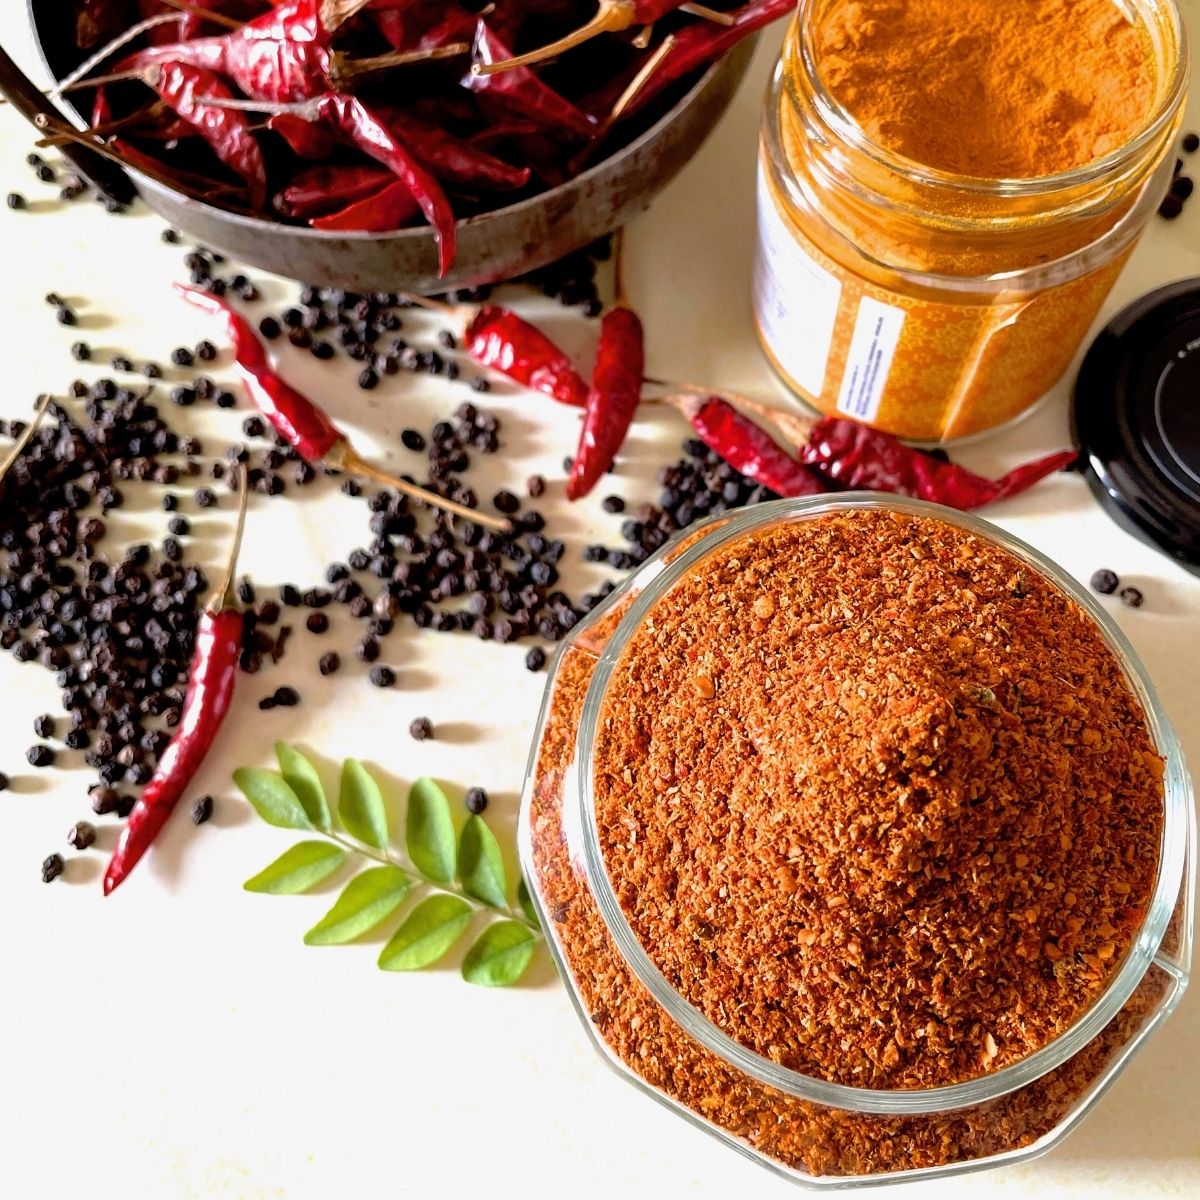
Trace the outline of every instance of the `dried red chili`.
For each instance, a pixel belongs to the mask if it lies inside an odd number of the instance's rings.
[[[819,494],[828,490],[819,475],[787,452],[762,428],[719,396],[681,396],[671,398],[671,402],[686,416],[699,439],[737,471],[783,497],[792,497]]]
[[[335,211],[384,189],[395,179],[384,167],[360,165],[344,166],[318,166],[299,172],[276,198],[276,207],[290,217],[306,219]]]
[[[163,62],[147,69],[146,80],[169,107],[199,132],[220,160],[246,182],[252,204],[258,209],[265,203],[267,186],[266,165],[245,113],[204,103],[207,98],[233,99],[233,94],[217,74],[207,68],[180,62]]]
[[[529,52],[496,61],[475,63],[473,70],[478,74],[489,75],[532,65],[562,54],[590,39],[604,33],[619,32],[635,25],[650,25],[686,5],[688,0],[600,0],[597,14],[584,25],[563,37]],[[724,14],[712,14],[720,19]]]
[[[473,92],[493,98],[506,107],[553,130],[572,133],[583,138],[591,138],[597,132],[598,122],[544,83],[529,68],[519,67],[493,75],[478,73],[473,67],[462,79],[462,85]],[[512,57],[508,47],[485,19],[479,18],[472,50],[475,65],[498,62]]]
[[[603,316],[591,386],[588,394],[580,438],[566,486],[568,500],[579,499],[590,491],[612,464],[627,435],[640,399],[644,366],[644,334],[641,321],[631,308],[619,301]]]
[[[699,20],[676,32],[674,47],[626,108],[623,115],[628,116],[641,109],[671,84],[718,59],[746,36],[794,12],[797,0],[751,0],[728,14],[733,20],[728,26]],[[615,95],[602,109],[607,112]]]
[[[485,514],[442,497],[382,470],[362,458],[324,410],[289,384],[271,368],[265,348],[247,320],[225,300],[201,289],[176,283],[174,287],[186,301],[221,320],[233,347],[235,361],[256,408],[270,423],[280,437],[306,461],[367,479],[479,524],[504,532],[511,530],[510,522]]]
[[[739,405],[772,422],[797,448],[799,461],[830,483],[846,489],[883,491],[917,498],[963,510],[979,508],[1023,492],[1051,474],[1074,466],[1079,454],[1074,450],[1058,451],[1022,465],[994,481],[907,444],[889,434],[845,418],[826,417],[815,421],[738,396]],[[670,397],[672,403],[680,407],[688,398]]]
[[[422,307],[431,308],[461,322],[463,347],[476,362],[497,372],[525,387],[541,392],[562,403],[581,408],[586,406],[589,388],[570,360],[569,355],[533,324],[510,310],[491,303],[478,306],[466,305],[448,305],[410,294],[406,299]]]
[[[402,141],[412,155],[420,161],[438,178],[453,183],[498,190],[519,189],[529,182],[531,172],[528,167],[515,167],[438,127],[408,113],[396,112],[387,115],[386,124]]]
[[[313,228],[329,231],[358,232],[384,232],[401,228],[410,222],[420,211],[411,191],[403,181],[395,180],[378,191],[349,203],[337,211],[314,217],[310,222]]]
[[[244,524],[247,493],[245,471],[241,468],[238,526],[224,581],[200,615],[180,723],[130,814],[104,876],[103,889],[106,896],[123,882],[159,833],[208,754],[226,716],[233,698],[245,620],[235,601],[234,578]]]
[[[1021,493],[1049,475],[1072,466],[1079,455],[1073,450],[1058,451],[1016,468],[994,481],[908,446],[885,433],[844,418],[823,418],[814,425],[808,439],[799,451],[801,460],[842,487],[885,491],[919,498],[967,511]]]

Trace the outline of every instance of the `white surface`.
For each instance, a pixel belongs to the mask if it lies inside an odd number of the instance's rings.
[[[402,977],[375,970],[379,937],[349,948],[306,949],[300,937],[331,902],[332,891],[300,899],[250,896],[239,885],[294,839],[255,820],[228,782],[235,765],[269,761],[271,739],[286,735],[330,760],[357,754],[387,771],[393,796],[418,773],[491,789],[496,824],[511,827],[542,678],[522,670],[522,650],[399,628],[386,645],[403,687],[385,695],[369,688],[357,663],[325,682],[312,669],[322,645],[349,645],[347,617],[323,641],[298,633],[276,674],[241,681],[240,704],[195,790],[218,796],[215,822],[197,830],[182,815],[117,895],[100,898],[101,853],[72,861],[67,880],[43,887],[37,866],[86,810],[84,770],[33,772],[23,763],[35,713],[59,707],[51,675],[0,655],[0,766],[21,782],[0,798],[0,907],[4,964],[0,974],[0,1195],[20,1200],[77,1197],[445,1197],[467,1192],[492,1197],[780,1197],[796,1193],[625,1086],[595,1058],[562,990],[541,967],[537,986],[491,993],[464,985],[453,969]],[[4,416],[24,414],[38,390],[61,389],[79,372],[66,354],[72,339],[163,361],[173,346],[211,333],[202,317],[174,302],[166,285],[182,273],[180,250],[159,243],[159,220],[145,212],[114,221],[90,205],[39,204],[47,214],[0,212],[4,273],[0,302]],[[749,323],[756,114],[772,47],[762,47],[755,76],[702,154],[631,232],[630,290],[647,319],[650,371],[768,395],[774,393]],[[905,1190],[907,1198],[1200,1196],[1200,987],[1073,1136],[1054,1154],[1026,1167]],[[1199,765],[1200,583],[1119,531],[1098,511],[1079,478],[1058,477],[990,515],[1083,578],[1108,565],[1147,593],[1143,610],[1112,609],[1144,658],[1192,760]],[[325,564],[367,538],[365,505],[317,490],[253,506],[244,561],[260,584],[317,582]],[[487,484],[518,483],[534,468],[556,481],[542,506],[577,548],[598,535],[615,541],[619,521],[593,503],[564,512],[559,460],[574,447],[574,416],[529,396],[497,390],[490,401],[504,419],[507,459],[490,463]],[[353,422],[363,441],[400,454],[394,432],[446,411],[452,401],[424,379],[393,379],[369,397],[353,388],[351,366],[305,361],[297,380]],[[1200,272],[1200,200],[1174,225],[1155,222],[1105,312],[1159,283]],[[962,451],[968,464],[992,472],[1066,440],[1065,388],[1019,429]],[[640,420],[613,486],[633,499],[653,496],[653,467],[672,454],[683,432],[665,413]],[[0,189],[51,198],[21,163],[31,137],[9,109],[0,110]],[[238,436],[237,418],[200,407],[171,415],[217,441]],[[306,696],[301,708],[260,715],[253,702],[286,678]],[[211,563],[223,546],[228,511],[195,519],[196,539]],[[84,318],[78,331],[60,328],[40,297],[51,287],[73,299]],[[20,0],[1,0],[5,43],[27,63]],[[404,731],[416,714],[430,715],[442,737],[418,746]],[[558,313],[554,329],[582,349],[589,341],[586,323]],[[163,535],[163,516],[151,506],[124,525]]]

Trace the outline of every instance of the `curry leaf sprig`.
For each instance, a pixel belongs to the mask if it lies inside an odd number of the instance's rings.
[[[350,758],[343,764],[336,807],[331,807],[317,769],[298,750],[280,741],[275,747],[280,771],[249,767],[235,771],[234,781],[262,819],[275,827],[315,832],[319,837],[298,842],[243,885],[247,891],[278,895],[304,894],[350,862],[362,869],[348,881],[330,910],[304,935],[306,945],[346,944],[396,916],[417,888],[428,893],[408,910],[377,958],[382,970],[405,971],[429,967],[447,955],[481,917],[486,921],[467,950],[461,968],[464,980],[486,986],[507,986],[518,982],[530,965],[542,936],[523,879],[518,884],[516,909],[510,904],[507,874],[499,842],[483,818],[472,814],[457,834],[446,795],[433,779],[419,778],[410,789],[404,825],[404,854],[392,845],[388,809],[378,783],[360,762]]]

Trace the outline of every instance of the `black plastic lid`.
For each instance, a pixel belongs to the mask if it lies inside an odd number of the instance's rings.
[[[1081,466],[1094,494],[1111,517],[1140,539],[1163,551],[1190,571],[1200,574],[1200,279],[1189,279],[1158,289],[1129,305],[1100,333],[1086,355],[1075,384],[1073,412],[1076,437],[1082,450]]]

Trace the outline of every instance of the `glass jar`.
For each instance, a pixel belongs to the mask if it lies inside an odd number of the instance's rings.
[[[801,0],[766,99],[761,133],[754,299],[755,321],[762,347],[781,379],[799,398],[820,412],[847,415],[905,438],[929,442],[963,438],[1006,424],[1032,407],[1064,372],[1169,184],[1188,78],[1187,38],[1174,0],[1134,0],[1122,5],[1142,25],[1155,67],[1155,101],[1146,123],[1125,145],[1081,167],[1029,179],[976,178],[926,167],[874,143],[822,83],[815,54],[815,29],[828,0]]]
[[[1190,782],[1176,738],[1130,645],[1092,597],[1045,557],[982,520],[923,502],[861,493],[769,503],[707,520],[663,547],[568,635],[553,661],[527,773],[518,830],[522,867],[553,953],[582,1023],[604,1059],[624,1078],[692,1123],[779,1174],[805,1186],[833,1187],[953,1174],[1028,1159],[1047,1151],[1073,1127],[1181,998],[1189,973],[1196,833]],[[629,925],[608,877],[595,819],[591,755],[608,680],[632,635],[662,597],[727,542],[770,527],[863,508],[937,517],[1007,550],[1065,594],[1095,621],[1146,715],[1150,737],[1165,761],[1163,830],[1153,895],[1130,950],[1099,996],[1065,1031],[1033,1053],[988,1075],[948,1086],[886,1091],[842,1085],[785,1068],[727,1036],[666,981]]]

